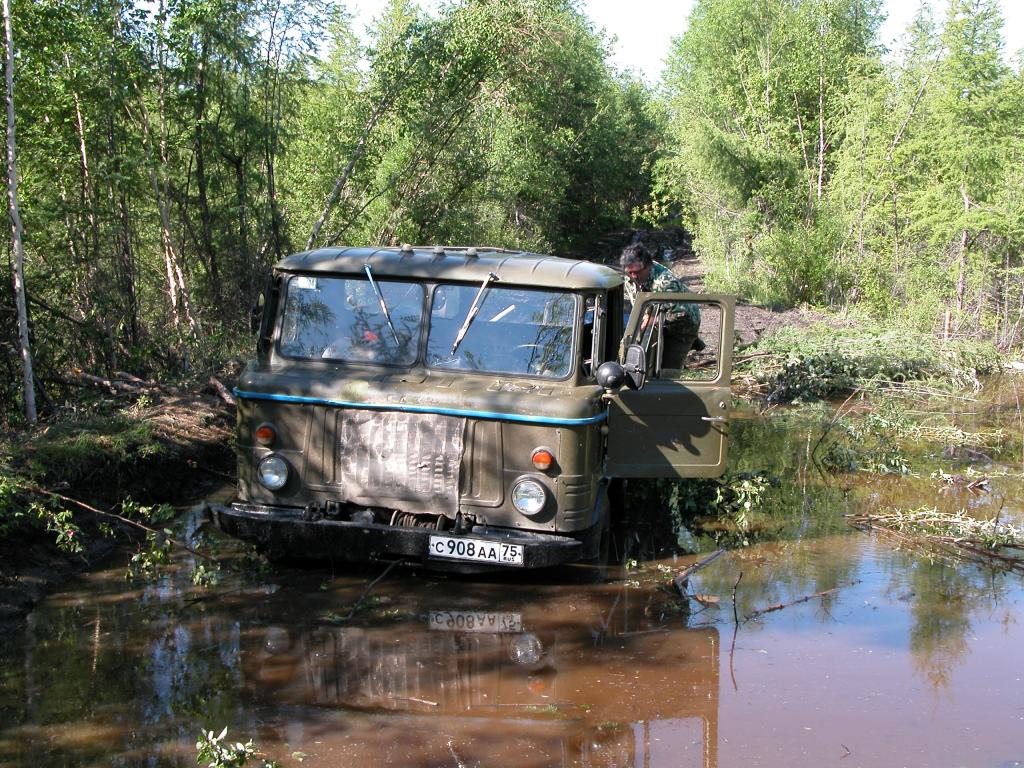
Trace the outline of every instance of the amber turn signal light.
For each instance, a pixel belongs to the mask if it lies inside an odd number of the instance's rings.
[[[554,458],[551,452],[543,448],[538,448],[532,453],[531,460],[535,468],[542,471],[547,470],[554,464]]]
[[[254,434],[256,440],[260,445],[268,446],[272,444],[276,437],[276,433],[273,427],[269,424],[264,423],[257,427]]]

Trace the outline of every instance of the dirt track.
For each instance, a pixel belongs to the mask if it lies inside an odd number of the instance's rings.
[[[827,316],[817,311],[806,308],[796,308],[778,311],[748,304],[738,303],[736,308],[735,329],[743,345],[751,343],[765,333],[786,327],[805,327],[827,320]],[[704,292],[704,270],[695,254],[691,252],[669,263],[675,273],[686,280],[689,287],[696,292]]]

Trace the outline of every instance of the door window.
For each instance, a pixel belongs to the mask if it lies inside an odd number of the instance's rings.
[[[721,376],[721,353],[724,327],[722,307],[716,303],[672,301],[662,300],[643,300],[639,304],[639,314],[631,318],[626,338],[627,345],[638,344],[645,349],[648,377],[695,381],[715,381]]]

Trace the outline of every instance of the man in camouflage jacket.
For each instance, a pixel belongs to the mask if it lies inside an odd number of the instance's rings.
[[[625,247],[620,258],[620,263],[626,275],[625,291],[627,300],[631,305],[635,303],[637,294],[641,292],[688,292],[689,289],[684,280],[674,275],[670,269],[654,261],[650,252],[640,242]],[[675,302],[664,315],[665,324],[663,336],[665,345],[662,361],[664,368],[682,368],[686,356],[691,349],[701,350],[704,346],[698,335],[700,327],[700,311],[697,304],[686,302]]]

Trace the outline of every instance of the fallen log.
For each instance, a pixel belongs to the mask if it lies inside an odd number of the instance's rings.
[[[214,388],[222,400],[230,406],[234,407],[237,405],[234,397],[224,384],[215,377],[210,376],[209,382]]]
[[[115,371],[114,374],[117,378],[140,387],[159,389],[165,388],[160,383],[153,379],[143,379],[135,375],[125,371]]]
[[[77,378],[84,382],[107,388],[113,394],[120,392],[130,394],[145,394],[157,390],[153,387],[144,387],[124,381],[102,377],[80,371],[75,371]]]

